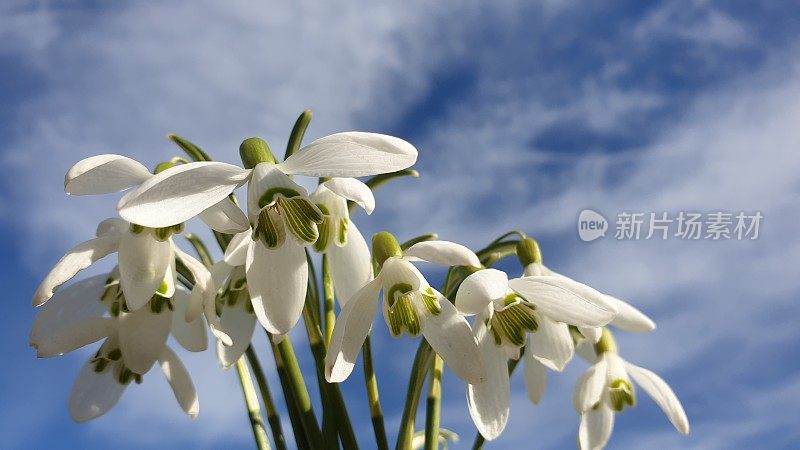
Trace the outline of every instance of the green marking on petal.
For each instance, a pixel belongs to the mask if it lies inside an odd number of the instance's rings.
[[[253,235],[254,240],[259,240],[268,248],[276,248],[283,244],[285,237],[285,230],[282,222],[272,208],[264,208],[258,216],[258,223],[254,230]]]
[[[157,240],[162,241],[162,242],[168,239],[171,235],[173,231],[173,229],[171,225],[170,227],[160,228],[156,228],[153,230],[153,234]]]
[[[339,219],[337,230],[337,243],[340,247],[346,245],[347,241],[347,230],[349,226],[349,218],[344,217]]]
[[[121,350],[119,349],[114,349],[107,354],[107,358],[110,360],[116,361],[120,359],[121,357]]]
[[[109,361],[105,359],[99,359],[95,361],[93,370],[97,373],[101,373],[108,367]]]
[[[617,412],[623,411],[626,406],[632,407],[635,406],[635,395],[632,384],[627,380],[621,379],[617,379],[611,382],[609,393],[609,398],[613,410]]]
[[[281,196],[287,198],[300,197],[301,195],[299,192],[293,189],[284,187],[273,187],[264,192],[259,198],[258,203],[259,208],[262,208],[273,205]]]
[[[509,306],[502,310],[495,311],[491,321],[492,329],[495,339],[495,343],[501,342],[497,345],[507,342],[515,346],[520,347],[525,344],[525,337],[527,332],[535,332],[538,328],[538,324],[533,314],[533,308],[523,303],[517,303]]]
[[[414,294],[412,291],[399,296],[393,306],[389,308],[388,313],[389,325],[392,335],[396,337],[401,335],[404,328],[409,335],[413,337],[419,335],[421,331],[421,322],[417,311],[413,304]]]
[[[145,227],[140,225],[131,223],[129,228],[130,232],[134,234],[138,234],[142,232],[142,230],[143,232]]]
[[[302,242],[310,243],[314,243],[319,236],[317,224],[322,222],[324,218],[320,211],[307,199],[300,197],[294,198],[281,198],[278,202],[279,208],[282,213],[289,231]]]
[[[314,250],[319,253],[323,253],[327,248],[330,241],[331,233],[331,220],[329,215],[325,215],[323,221],[317,225],[318,231],[318,238],[314,244]],[[317,205],[318,207],[321,205]]]
[[[425,291],[419,292],[424,306],[429,313],[435,316],[441,314],[442,309],[439,303],[439,300],[431,288],[429,286]]]
[[[395,302],[397,301],[397,297],[404,295],[412,291],[413,287],[407,283],[396,283],[388,290],[387,297],[388,304],[390,308],[394,306]]]

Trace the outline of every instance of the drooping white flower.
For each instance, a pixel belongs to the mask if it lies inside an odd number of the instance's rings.
[[[399,336],[405,332],[412,336],[423,335],[433,349],[458,376],[468,382],[479,383],[485,376],[484,364],[478,356],[478,348],[470,326],[448,299],[431,287],[411,261],[424,261],[447,265],[479,266],[480,262],[474,253],[461,245],[444,241],[429,241],[416,244],[402,253],[394,237],[387,233],[378,233],[373,239],[373,254],[379,265],[378,275],[344,303],[336,322],[325,362],[326,379],[330,382],[340,382],[346,379],[352,371],[358,354],[369,332],[378,308],[377,296],[383,290],[383,317],[393,336]]]
[[[670,421],[681,434],[689,434],[689,423],[681,403],[667,383],[653,372],[625,361],[617,354],[615,346],[607,351],[600,351],[595,363],[585,372],[576,385],[573,395],[573,405],[581,417],[578,438],[580,450],[598,450],[604,448],[612,434],[615,414],[635,405],[636,401],[634,385],[631,379],[650,396],[664,412]],[[598,347],[603,347],[602,340],[609,336],[605,330]]]
[[[349,199],[363,208],[368,215],[374,210],[375,200],[370,188],[359,180],[352,178],[334,178],[319,185],[316,191],[311,195],[311,199],[324,214],[323,222],[319,225],[319,237],[313,246],[318,253],[327,253],[336,296],[341,306],[373,278],[373,273],[369,248],[358,228],[350,219],[347,202]]]
[[[130,328],[133,338],[138,339],[139,328],[138,321],[144,320],[148,326],[154,326],[154,322],[142,318],[149,313],[145,307],[173,297],[176,293],[177,277],[176,262],[180,261],[187,267],[201,288],[196,289],[186,302],[187,310],[210,294],[213,298],[214,286],[201,282],[212,277],[201,263],[178,248],[174,243],[170,235],[174,228],[152,229],[130,224],[120,219],[107,219],[98,226],[96,238],[76,246],[60,259],[39,286],[33,297],[33,306],[41,306],[48,302],[58,287],[95,262],[113,252],[118,253],[118,268],[114,273],[115,287],[120,293],[116,308],[115,315],[122,312],[124,318],[121,333],[126,336]],[[214,334],[228,343],[230,339],[220,331],[219,320],[213,312],[213,305],[206,312],[206,318]],[[152,333],[142,332],[141,339],[149,339]],[[194,321],[195,315],[186,321]]]
[[[189,292],[181,286],[177,288],[172,298],[158,297],[150,301],[149,305],[134,312],[124,312],[125,299],[115,270],[112,274],[95,276],[75,283],[59,291],[39,309],[29,338],[39,357],[57,356],[104,339],[102,346],[84,366],[74,384],[69,404],[70,416],[79,423],[98,417],[114,406],[124,390],[131,381],[141,382],[143,377],[157,361],[170,383],[176,398],[186,413],[194,418],[198,412],[197,396],[188,373],[172,350],[167,345],[167,337],[171,333],[182,346],[190,351],[204,351],[207,346],[206,330],[202,319],[187,323],[181,313],[189,303]]]
[[[242,238],[241,247],[233,250],[245,258],[247,281],[253,307],[260,322],[271,334],[280,335],[287,333],[299,320],[304,302],[308,273],[304,246],[313,244],[319,236],[318,225],[323,222],[324,215],[311,200],[306,190],[291,179],[291,175],[332,177],[357,177],[397,171],[408,167],[416,161],[417,151],[412,145],[398,138],[376,134],[354,132],[331,135],[313,142],[288,158],[282,163],[276,164],[265,142],[256,138],[246,140],[240,149],[245,164],[253,169],[244,169],[228,164],[216,162],[192,163],[175,167],[148,180],[120,201],[119,211],[123,218],[152,227],[160,227],[183,222],[222,200],[243,183],[248,183],[248,216],[253,229],[252,236]],[[329,186],[344,185],[348,184],[334,181]]]
[[[518,359],[520,349],[525,345],[526,382],[531,390],[531,397],[539,400],[543,387],[542,366],[561,371],[574,354],[574,347],[568,325],[595,327],[604,325],[611,321],[617,312],[615,307],[607,301],[601,293],[587,286],[564,277],[544,276],[530,276],[509,280],[504,272],[494,269],[484,269],[471,274],[461,283],[456,298],[456,307],[465,315],[477,315],[475,333],[484,363],[489,368],[485,382],[467,386],[470,413],[479,431],[488,440],[494,439],[504,430],[509,414],[509,375],[506,363],[508,358]]]
[[[65,192],[69,195],[95,195],[113,193],[139,186],[155,176],[142,164],[130,158],[114,154],[102,154],[83,159],[70,168],[65,176],[64,186]],[[227,199],[223,199],[200,212],[199,216],[208,226],[217,231],[231,234],[247,230],[249,225],[246,215],[232,202]],[[174,170],[174,165],[169,163],[160,165],[163,170]]]

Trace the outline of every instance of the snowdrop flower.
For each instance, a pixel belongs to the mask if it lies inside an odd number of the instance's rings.
[[[636,403],[634,386],[631,379],[651,397],[667,416],[670,421],[681,434],[689,434],[689,425],[688,420],[681,404],[672,390],[662,379],[652,372],[623,360],[617,353],[613,337],[608,331],[604,330],[601,339],[595,347],[598,356],[595,363],[585,372],[576,385],[573,396],[573,403],[581,418],[578,439],[580,450],[598,450],[603,448],[607,443],[613,430],[614,415],[628,407],[633,407]]]
[[[130,158],[114,154],[101,154],[80,161],[70,168],[65,177],[64,185],[65,192],[69,195],[95,195],[113,193],[139,186],[155,176],[142,164]],[[219,232],[232,234],[249,229],[249,224],[246,216],[235,204],[224,197],[215,204],[211,205],[199,213],[199,217],[210,227]],[[170,161],[159,165],[156,169],[157,173],[173,169],[176,165]],[[177,222],[161,228],[168,228],[181,222]]]
[[[541,383],[542,366],[561,371],[573,355],[574,347],[568,324],[591,327],[601,326],[611,321],[617,312],[616,308],[594,289],[564,277],[546,276],[530,276],[509,280],[505,273],[495,269],[484,269],[470,275],[461,283],[456,298],[456,307],[465,315],[478,315],[474,330],[484,364],[488,369],[486,380],[482,383],[467,385],[469,412],[480,433],[488,440],[496,438],[504,430],[509,414],[509,374],[507,368],[507,358],[519,358],[519,349],[525,345],[527,334],[534,333],[525,349],[526,383],[541,396],[539,388],[534,386]]]
[[[375,209],[375,200],[370,188],[359,180],[352,178],[334,178],[319,185],[315,192],[311,195],[311,199],[323,213],[324,217],[319,226],[319,237],[313,246],[318,253],[327,253],[330,259],[329,265],[336,295],[340,305],[342,305],[373,278],[371,259],[368,246],[362,235],[354,223],[350,220],[347,201],[351,200],[363,208],[368,215]]]
[[[539,403],[543,395],[546,383],[547,370],[561,371],[574,353],[574,339],[569,338],[569,331],[565,324],[546,320],[548,326],[544,328],[545,333],[537,333],[536,337],[529,335],[525,355],[525,379],[526,389],[530,400],[535,404]],[[617,309],[617,315],[611,320],[610,324],[626,331],[635,332],[641,332],[652,331],[655,327],[655,323],[647,316],[626,302],[606,294],[602,294],[603,298]],[[541,251],[536,241],[531,238],[524,238],[517,245],[517,254],[524,269],[524,276],[554,276],[572,280],[553,271],[543,264]],[[583,337],[595,344],[599,339],[603,328],[582,326],[577,328]],[[547,358],[546,349],[542,349],[542,344],[547,345],[549,340],[551,349],[561,348],[562,359],[556,360]],[[552,333],[557,330],[557,334]]]
[[[182,313],[189,302],[189,292],[180,286],[171,298],[158,295],[145,307],[133,312],[124,312],[124,297],[116,270],[109,275],[101,275],[82,280],[58,291],[38,312],[30,334],[30,342],[39,357],[57,356],[104,339],[103,344],[84,366],[74,384],[69,403],[69,413],[74,420],[81,422],[98,417],[113,407],[131,380],[141,384],[143,376],[157,361],[171,385],[177,400],[186,413],[195,418],[199,409],[196,393],[188,373],[176,355],[166,344],[170,332],[185,349],[196,352],[206,350],[207,336],[203,321],[186,322]]]
[[[377,265],[377,275],[345,303],[336,321],[325,363],[326,379],[330,382],[341,382],[350,375],[361,347],[369,332],[378,307],[377,299],[379,292],[383,290],[383,315],[392,335],[396,337],[404,333],[414,336],[422,334],[431,346],[458,376],[468,382],[479,383],[484,377],[484,368],[478,355],[477,344],[467,321],[443,295],[432,288],[411,261],[422,261],[453,266],[457,265],[478,267],[480,262],[474,253],[461,245],[444,241],[430,241],[417,243],[403,253],[394,237],[389,232],[380,232],[373,237],[373,258]]]
[[[610,324],[625,331],[634,332],[646,332],[654,330],[656,326],[652,320],[639,310],[624,301],[609,295],[603,294],[606,301],[614,305],[618,312]],[[525,238],[517,245],[517,253],[524,268],[524,276],[547,276],[569,278],[553,271],[543,264],[540,250],[536,241],[530,238]],[[582,327],[577,327],[583,336],[593,343],[598,341],[602,332],[600,327]]]
[[[121,216],[133,222],[156,228],[183,222],[221,201],[242,184],[248,183],[248,216],[253,229],[252,236],[243,240],[248,289],[257,318],[270,334],[281,335],[287,333],[299,320],[303,307],[308,275],[304,246],[313,244],[319,236],[318,225],[323,222],[324,215],[310,199],[306,190],[291,179],[291,174],[321,177],[357,177],[396,171],[409,167],[416,161],[417,151],[412,145],[398,138],[376,134],[351,132],[331,135],[312,142],[278,165],[265,141],[252,137],[241,144],[240,151],[245,169],[221,162],[200,162],[181,165],[151,178],[121,200],[118,206]],[[330,183],[328,189],[336,189],[337,183]],[[338,193],[347,198],[347,190]]]
[[[222,341],[217,340],[217,353],[218,359],[223,368],[230,368],[244,353],[250,344],[257,320],[247,287],[245,269],[244,264],[235,267],[227,266],[223,276],[229,280],[224,285],[221,280],[218,284],[224,286],[222,290],[217,297],[216,307],[220,318],[222,330],[231,338],[232,344],[227,346]],[[218,270],[212,270],[215,274],[220,273],[219,269],[221,265],[227,265],[223,260],[214,267]]]
[[[147,304],[152,309],[175,295],[177,282],[176,261],[181,261],[191,272],[198,286],[185,303],[187,311],[185,321],[192,322],[197,317],[188,313],[195,308],[191,305],[204,303],[203,297],[213,296],[214,287],[210,285],[211,275],[200,262],[177,247],[169,236],[176,228],[149,229],[112,218],[101,222],[97,229],[96,238],[78,245],[61,258],[41,283],[33,297],[33,306],[45,305],[58,287],[100,259],[116,251],[118,256],[118,268],[114,274],[120,294],[117,301],[111,306],[114,316],[122,313],[132,330],[139,327],[154,327],[161,322],[135,318],[144,317],[148,312]],[[231,341],[220,329],[219,320],[214,312],[212,300],[211,308],[206,308],[206,319],[215,335],[226,342]],[[128,326],[122,325],[122,334],[126,333]]]

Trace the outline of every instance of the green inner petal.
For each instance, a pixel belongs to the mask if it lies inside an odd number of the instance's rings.
[[[322,222],[317,225],[318,231],[318,239],[315,241],[314,246],[315,251],[322,253],[326,250],[330,241],[332,229],[330,216],[325,215]]]
[[[388,313],[389,326],[392,335],[396,337],[401,335],[404,328],[411,337],[416,336],[420,334],[421,330],[421,322],[418,314],[413,304],[414,295],[413,291],[399,296],[393,306],[389,308]]]
[[[347,241],[347,231],[349,224],[349,218],[344,217],[339,219],[337,230],[337,242],[340,247],[346,245]]]
[[[258,222],[253,232],[253,240],[259,240],[268,248],[277,248],[285,241],[285,229],[279,217],[275,217],[276,215],[271,208],[264,208],[260,213],[258,217]]]
[[[519,347],[524,345],[526,333],[538,330],[538,324],[533,314],[533,308],[524,303],[518,303],[501,310],[495,311],[491,321],[493,335],[498,346],[505,342]]]
[[[623,411],[626,406],[632,407],[635,406],[635,396],[633,387],[628,380],[620,379],[616,379],[611,384],[609,392],[609,398],[613,411],[619,412]]]
[[[291,233],[303,242],[312,243],[316,241],[319,236],[319,232],[317,228],[317,224],[322,222],[324,217],[318,209],[306,199],[301,197],[294,198],[281,198],[278,202],[280,210]]]
[[[286,198],[298,197],[302,195],[299,192],[293,189],[284,187],[273,187],[264,192],[259,198],[258,203],[259,208],[263,208],[269,206],[273,204],[278,200],[280,195]]]
[[[430,286],[424,291],[420,292],[420,294],[423,304],[428,312],[433,315],[439,315],[442,310],[437,297]]]

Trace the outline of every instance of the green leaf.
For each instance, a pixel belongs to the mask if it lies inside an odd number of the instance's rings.
[[[206,153],[196,145],[189,141],[181,137],[174,134],[168,134],[167,138],[176,144],[194,161],[211,161],[211,159],[207,153]]]

